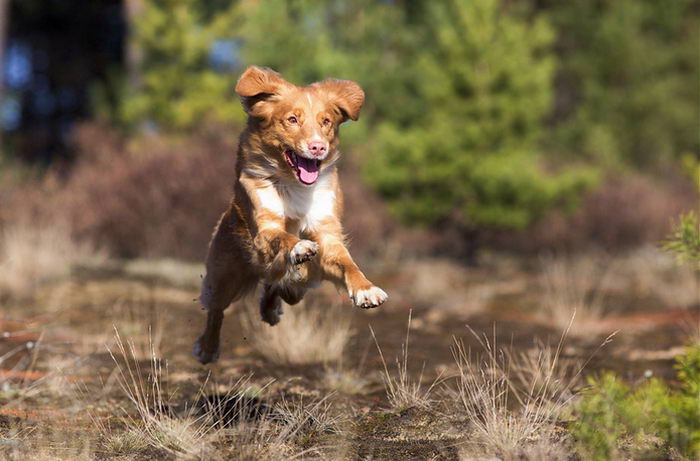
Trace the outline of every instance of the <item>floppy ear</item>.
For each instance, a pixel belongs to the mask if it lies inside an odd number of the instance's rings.
[[[359,116],[360,110],[364,102],[365,96],[364,92],[358,84],[350,80],[326,79],[320,84],[328,93],[331,100],[337,107],[345,122],[348,118],[354,121],[358,120]]]
[[[255,104],[272,96],[277,95],[286,87],[292,85],[285,80],[276,72],[271,69],[254,66],[249,66],[239,79],[235,88],[235,92],[241,97],[241,102],[246,112],[250,113]]]

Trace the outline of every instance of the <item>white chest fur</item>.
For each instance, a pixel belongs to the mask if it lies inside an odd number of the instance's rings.
[[[279,183],[257,191],[261,205],[266,209],[280,216],[298,220],[301,231],[307,231],[314,230],[323,219],[334,215],[336,195],[333,187],[331,175],[323,175],[313,186],[303,186],[299,184],[291,184]]]

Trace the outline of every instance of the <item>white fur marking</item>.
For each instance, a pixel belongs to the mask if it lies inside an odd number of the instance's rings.
[[[290,258],[292,263],[295,264],[302,262],[309,259],[319,252],[319,248],[318,244],[312,241],[308,240],[301,240],[296,243],[290,253]]]
[[[380,305],[385,302],[388,297],[387,293],[379,287],[374,286],[365,290],[360,290],[355,293],[349,293],[354,303],[358,307],[375,307]]]
[[[326,143],[325,142],[325,140],[319,135],[317,130],[315,130],[314,129],[313,134],[309,140],[309,144],[311,142],[318,141]]]
[[[336,195],[332,189],[326,189],[323,188],[316,190],[313,196],[312,205],[302,223],[302,229],[307,230],[315,229],[322,220],[330,216],[334,216]]]
[[[307,93],[306,96],[310,106],[313,106],[313,104],[310,94]]]
[[[285,216],[285,206],[276,189],[271,186],[256,189],[257,195],[262,207],[267,210],[279,216]]]
[[[310,186],[302,186],[298,184],[282,184],[277,187],[283,204],[285,217],[300,220],[300,230],[304,231],[315,229],[321,220],[335,214],[335,207],[336,195],[333,189],[330,175],[322,175],[314,185]]]

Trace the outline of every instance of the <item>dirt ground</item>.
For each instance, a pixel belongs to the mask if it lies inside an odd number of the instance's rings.
[[[582,377],[604,369],[612,369],[634,384],[655,375],[673,382],[673,359],[700,325],[698,281],[693,273],[652,249],[642,249],[623,257],[548,258],[521,260],[488,254],[479,268],[467,268],[446,260],[388,261],[365,264],[367,275],[391,295],[387,304],[371,312],[352,308],[345,294],[325,285],[308,296],[306,303],[285,310],[324,310],[335,320],[349,322],[351,334],[338,359],[322,363],[274,364],[251,338],[258,331],[246,324],[240,313],[254,308],[256,298],[234,306],[226,312],[221,357],[217,364],[203,367],[189,353],[205,319],[195,300],[201,267],[172,261],[109,262],[101,266],[77,267],[70,277],[44,285],[31,298],[3,301],[0,316],[0,456],[9,459],[273,459],[265,445],[288,458],[388,460],[480,459],[468,421],[447,397],[456,368],[453,347],[458,340],[477,357],[487,343],[518,354],[558,345],[575,309],[576,315],[562,342],[560,362],[576,364],[580,371],[569,390],[573,395],[586,383]],[[410,311],[411,315],[406,380],[422,383],[424,391],[438,378],[426,405],[396,406],[387,398],[383,370],[394,376],[405,342]],[[164,416],[176,421],[197,420],[195,430],[188,426],[175,434],[179,441],[150,443],[128,435],[138,428],[149,427],[148,419]],[[219,413],[231,396],[246,395],[248,410],[213,421],[214,430],[201,429],[205,402],[213,402]],[[259,420],[273,420],[267,429],[245,435],[230,426],[261,424]],[[143,399],[146,415],[138,407]]]

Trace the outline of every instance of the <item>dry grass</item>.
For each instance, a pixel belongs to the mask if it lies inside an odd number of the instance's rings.
[[[633,295],[641,299],[653,299],[666,308],[688,307],[700,304],[700,274],[690,265],[679,265],[673,255],[666,253],[655,247],[643,247],[631,252],[618,262],[615,273],[611,274],[610,286],[612,290],[623,295]]]
[[[582,338],[607,334],[605,319],[614,314],[624,314],[625,303],[641,304],[657,310],[694,307],[700,304],[700,275],[690,267],[677,265],[672,257],[651,246],[614,258],[598,253],[568,257],[546,257],[542,259],[540,281],[545,293],[541,299],[541,319],[563,331],[567,326],[571,318],[575,316],[575,322],[570,334]],[[612,303],[623,302],[623,307]]]
[[[557,429],[557,424],[567,413],[576,394],[576,387],[588,362],[566,360],[562,358],[563,345],[572,327],[574,320],[573,316],[555,348],[537,342],[533,350],[526,352],[515,352],[509,349],[499,348],[495,339],[491,340],[472,331],[486,354],[475,361],[470,352],[460,341],[454,340],[453,353],[457,366],[456,388],[446,388],[451,402],[457,403],[464,411],[473,433],[470,443],[477,445],[477,450],[488,456],[494,456],[502,460],[521,460],[562,459],[567,458],[569,440]],[[596,352],[610,342],[612,334],[599,347]]]
[[[513,404],[508,370],[504,354],[487,343],[487,359],[480,364],[474,365],[468,352],[461,343],[455,343],[454,352],[459,372],[457,383],[457,389],[453,391],[453,397],[465,411],[475,437],[485,453],[496,455],[502,459],[517,459],[522,453],[524,447],[530,440],[548,440],[553,438],[557,414],[554,406],[543,400],[541,395],[524,395],[526,404],[516,411],[510,409]]]
[[[150,359],[150,371],[144,380],[144,372],[137,358],[135,347],[132,342],[124,342],[115,330],[116,350],[109,352],[117,366],[118,383],[130,403],[130,408],[122,408],[124,414],[127,431],[121,438],[115,438],[111,431],[103,427],[102,432],[107,435],[106,448],[132,450],[139,447],[147,446],[174,456],[189,458],[198,458],[209,457],[214,453],[212,443],[216,431],[213,426],[205,425],[203,416],[197,416],[194,408],[190,407],[185,416],[179,419],[172,414],[172,395],[163,387],[167,380],[167,366],[153,353]]]
[[[463,443],[458,448],[463,459],[565,459],[573,454],[561,422],[569,418],[568,403],[576,396],[580,365],[561,356],[561,343],[552,347],[526,339],[529,331],[542,331],[540,324],[524,321],[513,347],[499,348],[502,344],[482,345],[488,354],[475,362],[462,345],[455,346],[456,366],[446,349],[433,348],[432,338],[455,330],[443,326],[460,318],[446,315],[443,323],[431,324],[427,307],[418,319],[410,315],[405,336],[395,339],[395,317],[381,315],[372,322],[377,335],[362,347],[378,348],[383,364],[363,369],[362,350],[347,351],[350,314],[318,304],[287,307],[280,325],[270,328],[249,311],[251,324],[246,327],[247,343],[260,339],[254,347],[262,353],[272,346],[287,356],[265,365],[242,351],[223,374],[236,377],[252,366],[263,376],[277,376],[283,383],[273,384],[261,394],[270,411],[259,418],[226,423],[220,408],[195,406],[198,380],[207,369],[215,377],[221,368],[200,368],[179,345],[196,332],[186,319],[194,318],[191,289],[174,288],[178,270],[166,270],[171,276],[149,277],[160,270],[141,267],[135,280],[77,280],[50,286],[30,303],[17,303],[17,308],[32,307],[25,315],[52,316],[51,324],[34,322],[47,330],[45,342],[55,348],[13,349],[13,341],[3,343],[10,354],[0,365],[11,369],[22,355],[21,370],[48,371],[56,351],[73,377],[86,377],[95,418],[106,426],[99,432],[82,421],[75,423],[83,435],[75,438],[73,428],[64,428],[62,418],[71,419],[84,409],[62,398],[14,385],[8,392],[38,397],[24,402],[18,408],[31,408],[35,401],[58,407],[57,419],[25,420],[15,423],[23,433],[0,430],[0,459],[5,441],[16,459],[27,459],[29,451],[35,458],[56,459],[67,453],[68,458],[175,459],[349,459],[385,456],[385,447],[393,447],[385,459],[430,459],[427,454],[433,445]],[[629,271],[639,270],[639,283],[626,279],[628,260],[620,261],[597,284],[578,280],[570,274],[585,273],[601,278],[600,266],[582,269],[574,260],[557,260],[563,265],[560,288],[574,284],[580,298],[604,285],[607,303],[632,284],[654,293],[660,283],[671,283],[660,276],[674,272],[664,265],[657,280],[645,280],[642,269],[629,262]],[[109,373],[111,361],[95,348],[98,343],[111,342],[112,334],[104,331],[113,322],[127,341],[114,341],[115,373],[102,385],[93,378]],[[450,393],[441,393],[442,386],[432,383],[433,365],[457,371]],[[342,345],[336,359],[319,359],[339,329],[338,313],[347,327],[340,326]],[[216,387],[216,393],[234,398],[249,385],[243,382]],[[390,404],[397,409],[414,408],[405,412],[387,411],[377,398],[382,382]],[[426,379],[414,355],[423,344],[431,345],[426,350]],[[313,367],[276,367],[302,355],[302,363],[327,363]],[[586,354],[590,344],[579,341],[566,352]],[[66,360],[73,355],[86,362],[78,369]],[[343,458],[337,457],[331,446],[345,448]],[[168,373],[162,352],[168,353],[172,377]],[[13,334],[25,334],[30,327],[17,327]],[[283,329],[282,338],[269,339],[266,334],[277,334]],[[503,289],[503,299],[519,291]],[[332,389],[338,397],[319,398]],[[51,440],[44,439],[44,432],[56,431]],[[7,317],[19,316],[19,310],[8,310]],[[520,274],[526,290],[529,275]],[[30,434],[26,432],[30,424],[39,429]],[[456,286],[455,292],[471,292]],[[634,297],[622,300],[633,305]],[[474,324],[484,325],[481,316]]]
[[[0,407],[4,406],[17,404],[26,398],[35,394],[37,386],[33,385],[25,378],[15,381],[4,377],[0,377]],[[30,371],[36,360],[36,353],[37,349],[34,342],[31,342],[19,345],[0,356],[0,369],[4,368],[3,363],[11,359],[16,355],[28,352],[22,359],[9,370],[10,373],[20,373]]]
[[[573,397],[573,391],[579,384],[581,373],[583,366],[580,360],[561,358],[560,349],[555,350],[549,345],[536,340],[534,346],[528,350],[515,352],[509,349],[504,351],[507,357],[511,385],[524,390],[515,394],[516,398],[523,394],[528,395],[548,395],[548,399],[556,401],[567,400]],[[526,404],[522,400],[519,404]]]
[[[174,391],[168,389],[168,366],[152,352],[148,371],[141,368],[133,342],[124,342],[116,331],[114,351],[109,351],[116,365],[118,383],[130,405],[122,408],[126,429],[114,431],[96,417],[92,418],[102,435],[102,450],[113,456],[143,455],[150,449],[161,456],[168,455],[180,459],[235,460],[290,460],[319,452],[319,448],[299,446],[298,438],[336,431],[343,416],[334,415],[326,398],[310,404],[300,401],[291,403],[283,402],[275,407],[257,406],[248,395],[253,387],[249,386],[250,375],[228,384],[226,393],[207,397],[208,379],[201,385],[194,402],[185,404],[183,409],[175,403]],[[265,391],[265,386],[255,394]]]
[[[131,294],[132,299],[121,298],[112,306],[113,326],[127,337],[132,338],[130,344],[130,353],[137,359],[147,359],[153,356],[162,356],[161,348],[165,331],[165,321],[163,309],[157,301],[157,295],[152,293],[148,296]]]
[[[327,367],[324,372],[322,380],[322,385],[326,388],[347,395],[358,395],[367,393],[374,383],[376,382],[365,374],[356,369],[350,369],[339,366],[335,368]]]
[[[485,352],[485,359],[473,360],[470,352],[460,341],[456,341],[452,351],[458,368],[457,387],[448,391],[452,399],[463,408],[478,443],[486,454],[503,459],[529,459],[528,448],[536,442],[542,446],[550,445],[556,438],[556,422],[571,398],[568,385],[558,379],[556,372],[564,335],[555,351],[544,349],[537,353],[535,360],[528,358],[520,363],[515,374],[511,365],[514,356],[497,347],[495,341],[475,334]]]
[[[348,420],[345,415],[334,412],[333,408],[329,399],[333,394],[328,394],[323,398],[311,403],[306,403],[302,397],[300,397],[290,401],[285,399],[280,403],[275,406],[275,412],[280,418],[293,427],[302,428],[304,433],[313,435],[328,434],[340,434],[342,425]]]
[[[246,336],[255,350],[272,363],[290,365],[326,363],[340,360],[352,334],[350,318],[342,312],[338,306],[322,306],[305,300],[294,306],[284,306],[285,312],[279,324],[273,327],[261,321],[257,309],[247,305],[242,309],[241,322]]]
[[[27,341],[12,348],[0,356],[0,370],[5,372],[0,378],[0,407],[9,407],[20,408],[24,406],[27,400],[41,396],[55,399],[73,396],[74,383],[67,380],[66,375],[74,368],[77,361],[76,357],[64,358],[59,358],[51,345],[46,343],[43,332],[34,340]],[[43,371],[36,365],[43,354],[45,365],[48,357],[48,367],[44,366],[49,371]],[[12,367],[6,364],[12,362]]]
[[[131,429],[127,429],[126,431],[120,432],[115,432],[106,436],[101,448],[108,454],[113,455],[132,455],[144,452],[149,448],[149,444],[140,431],[138,431]]]
[[[104,253],[97,251],[90,243],[77,241],[72,237],[70,227],[64,223],[46,223],[43,225],[15,224],[3,228],[0,234],[0,296],[15,298],[30,298],[42,284],[69,276],[75,264],[88,261],[98,262],[105,259]]]
[[[445,259],[430,259],[426,258],[418,259],[411,258],[406,261],[401,261],[401,272],[406,281],[401,291],[396,294],[411,303],[418,301],[441,306],[430,314],[441,315],[458,315],[464,318],[484,311],[486,306],[493,296],[494,292],[493,286],[484,284],[477,287],[469,286],[467,282],[474,277],[469,269],[456,262]]]
[[[442,373],[427,387],[423,386],[424,364],[419,375],[413,378],[408,369],[409,341],[412,313],[410,310],[408,320],[405,341],[402,345],[401,357],[396,357],[396,374],[390,372],[386,360],[373,330],[370,326],[371,333],[381,358],[383,369],[382,376],[388,400],[390,404],[393,408],[401,410],[413,407],[428,409],[434,402],[432,395],[433,391],[442,381]]]
[[[578,336],[588,336],[600,333],[599,326],[606,313],[603,304],[604,290],[610,267],[610,262],[600,258],[590,257],[567,258],[563,257],[547,257],[542,260],[541,284],[544,288],[544,295],[542,301],[542,318],[564,332],[575,317],[575,328],[571,329],[572,334]]]

